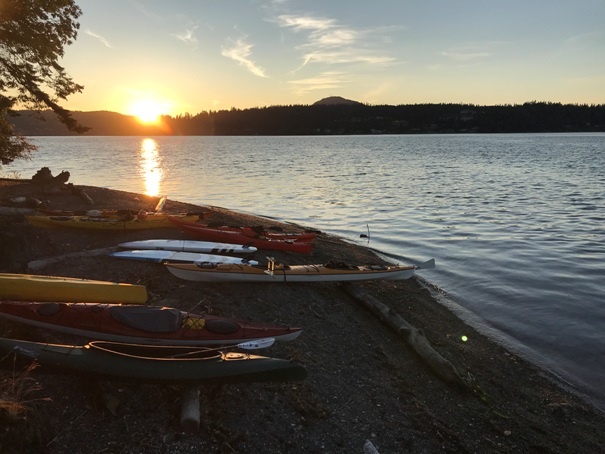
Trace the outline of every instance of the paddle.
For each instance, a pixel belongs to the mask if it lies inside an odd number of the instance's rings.
[[[238,344],[220,347],[205,349],[196,350],[191,352],[184,353],[171,356],[172,358],[176,358],[189,356],[197,354],[197,353],[213,351],[223,350],[231,348],[239,348],[248,350],[252,350],[266,348],[272,346],[275,342],[275,338],[264,338],[250,341],[249,341]]]
[[[416,266],[416,269],[430,269],[435,268],[435,260],[434,258],[425,262],[420,265]]]
[[[167,196],[162,196],[158,202],[156,206],[154,211],[156,212],[160,212],[162,211],[167,200]]]

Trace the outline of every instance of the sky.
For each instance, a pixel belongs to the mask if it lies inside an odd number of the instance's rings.
[[[85,86],[83,93],[73,95],[60,104],[70,110],[83,111],[109,110],[129,115],[164,114],[172,116],[210,111],[286,105],[309,105],[325,97],[339,96],[371,105],[431,103],[466,103],[478,105],[521,104],[530,100],[578,104],[605,104],[605,0],[251,0],[75,0],[82,12],[77,40],[66,48],[62,64],[75,82]]]

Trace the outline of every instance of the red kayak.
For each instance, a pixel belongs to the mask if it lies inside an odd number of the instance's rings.
[[[215,228],[195,223],[182,221],[177,218],[171,216],[167,218],[174,224],[193,237],[201,240],[253,246],[259,249],[287,251],[310,254],[314,246],[310,243],[305,241],[299,241],[288,239],[277,239],[264,237],[258,234],[252,235],[228,228]]]
[[[168,307],[90,303],[37,302],[13,301],[0,301],[0,317],[37,327],[100,340],[141,344],[194,346],[211,345],[230,345],[265,338],[273,338],[280,341],[289,341],[295,339],[303,329],[283,326],[248,322],[215,316],[195,314]]]
[[[288,240],[303,242],[311,242],[317,237],[317,232],[313,231],[306,231],[302,233],[286,232],[279,230],[274,230],[271,228],[267,228],[260,226],[244,227],[219,225],[220,223],[199,224],[181,220],[181,222],[195,226],[201,226],[209,228],[214,228],[229,231],[238,232],[252,238],[262,238]]]

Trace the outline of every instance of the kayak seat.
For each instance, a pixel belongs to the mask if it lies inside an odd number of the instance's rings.
[[[217,268],[217,263],[213,262],[201,261],[197,261],[193,263],[200,268],[205,269],[210,269]]]
[[[335,262],[331,260],[324,264],[325,268],[335,269],[339,269],[344,270],[357,268],[344,262]]]
[[[236,333],[240,328],[239,324],[233,321],[229,320],[206,320],[205,328],[209,331],[216,334],[224,334],[224,335]]]
[[[110,313],[113,318],[126,326],[144,331],[160,333],[168,333],[177,331],[180,327],[182,322],[182,312],[174,308],[146,307],[141,306],[115,306],[110,308]]]
[[[72,220],[75,218],[72,216],[50,216],[49,219],[59,221],[67,221]]]
[[[61,303],[51,302],[53,303],[47,303],[40,306],[36,311],[37,314],[41,316],[52,316],[58,313],[64,308],[65,304]]]
[[[378,271],[383,270],[387,270],[388,268],[388,266],[384,265],[375,264],[373,265],[369,265],[368,268],[372,270]]]

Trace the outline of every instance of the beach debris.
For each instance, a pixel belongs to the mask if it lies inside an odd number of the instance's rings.
[[[198,386],[187,386],[182,389],[182,402],[180,424],[181,428],[184,432],[191,433],[195,432],[199,429],[200,423],[200,399],[199,401],[200,394]]]
[[[410,324],[390,308],[371,295],[368,294],[361,289],[349,283],[342,285],[346,293],[373,313],[384,323],[393,329],[405,339],[408,344],[433,371],[443,380],[447,383],[467,389],[468,385],[452,364],[435,351],[421,329],[416,328]]]
[[[366,440],[363,447],[364,453],[365,454],[379,454],[378,450],[376,448],[370,440]]]
[[[71,192],[76,195],[80,197],[83,200],[90,205],[94,205],[94,202],[90,196],[80,187],[75,186],[71,183],[67,185]]]

